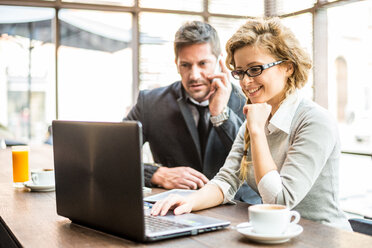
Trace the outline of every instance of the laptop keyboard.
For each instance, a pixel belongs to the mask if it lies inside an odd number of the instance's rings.
[[[189,225],[179,223],[169,220],[157,217],[150,215],[145,215],[145,222],[146,232],[155,232],[171,230],[183,228],[191,226]]]

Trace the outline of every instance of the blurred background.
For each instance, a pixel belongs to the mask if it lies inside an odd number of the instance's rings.
[[[372,0],[210,0],[7,0],[0,0],[0,144],[4,147],[4,141],[36,144],[41,143],[50,143],[51,121],[57,119],[98,121],[120,121],[135,102],[139,90],[165,86],[179,79],[174,61],[173,42],[175,31],[187,20],[205,20],[217,28],[223,48],[228,39],[247,17],[266,16],[279,16],[287,26],[292,29],[302,44],[312,56],[314,65],[308,84],[303,90],[306,95],[330,111],[338,121],[343,153],[341,162],[340,187],[342,206],[350,214],[372,217],[372,120]]]

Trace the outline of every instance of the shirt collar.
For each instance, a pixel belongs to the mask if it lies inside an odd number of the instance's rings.
[[[296,89],[291,95],[287,96],[285,100],[282,103],[279,108],[272,117],[269,122],[268,126],[267,126],[269,133],[271,133],[276,130],[274,129],[279,129],[283,131],[288,134],[289,134],[292,121],[298,106],[302,98],[302,96],[298,90]]]
[[[194,99],[186,92],[185,91],[186,95],[186,99],[189,99],[193,104],[205,107],[209,105],[209,101],[208,99],[204,101],[199,103],[199,102]]]

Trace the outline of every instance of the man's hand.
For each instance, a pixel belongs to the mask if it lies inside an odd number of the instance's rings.
[[[201,188],[209,181],[207,177],[198,171],[189,167],[178,167],[172,168],[164,167],[160,167],[154,174],[151,180],[152,183],[160,186],[166,189],[172,189],[176,188],[183,189],[196,189]]]
[[[221,72],[208,76],[208,79],[212,81],[211,84],[211,90],[206,99],[209,99],[209,108],[211,116],[216,116],[222,113],[223,109],[227,106],[230,96],[232,88],[231,81],[230,83],[228,71],[221,58],[219,61],[221,69]]]

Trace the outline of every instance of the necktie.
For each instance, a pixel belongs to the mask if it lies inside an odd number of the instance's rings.
[[[208,106],[205,106],[195,105],[199,113],[198,130],[200,144],[202,157],[203,161],[204,159],[204,155],[207,142],[208,138],[209,129],[209,125],[207,124],[206,117],[206,113],[208,110]]]

